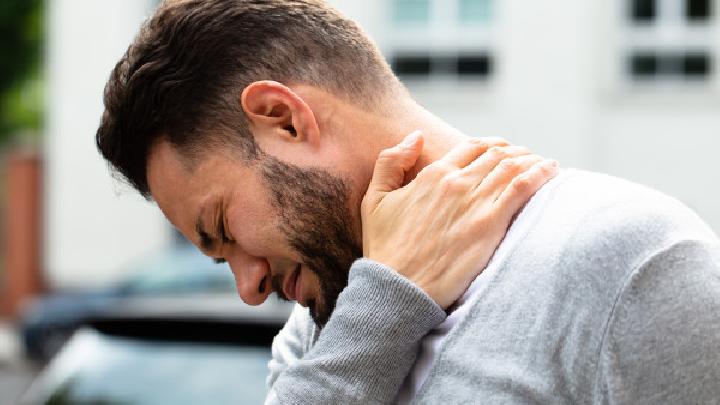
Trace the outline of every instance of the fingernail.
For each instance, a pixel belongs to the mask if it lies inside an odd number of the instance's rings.
[[[417,141],[421,135],[421,131],[419,130],[415,130],[404,138],[404,140],[398,145],[404,148],[409,148],[413,146]]]
[[[544,163],[543,164],[545,167],[550,169],[553,170],[557,169],[559,166],[559,162],[553,159],[546,159]]]

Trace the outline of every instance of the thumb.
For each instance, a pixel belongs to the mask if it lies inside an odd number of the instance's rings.
[[[377,206],[384,196],[386,194],[401,187],[403,183],[406,172],[411,169],[418,159],[423,146],[423,139],[420,131],[416,130],[405,137],[401,143],[393,147],[381,151],[376,162],[372,178],[365,197],[367,203],[373,208]]]

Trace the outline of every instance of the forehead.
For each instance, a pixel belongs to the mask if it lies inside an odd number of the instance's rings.
[[[285,240],[277,231],[279,219],[270,199],[268,187],[258,169],[258,164],[250,163],[225,152],[209,153],[198,159],[191,169],[184,163],[182,155],[170,144],[165,143],[154,146],[148,158],[148,182],[152,196],[167,219],[182,233],[199,247],[201,243],[196,227],[202,213],[202,223],[205,231],[211,231],[218,212],[223,212],[235,239],[243,242],[244,249],[249,253],[257,256],[276,254],[281,250],[287,248]]]
[[[194,232],[196,221],[204,204],[210,199],[224,192],[224,185],[231,183],[228,178],[244,168],[240,165],[233,165],[229,159],[211,154],[198,158],[198,162],[191,168],[187,165],[185,159],[174,146],[165,141],[160,141],[151,148],[147,163],[147,174],[150,191],[153,198],[163,213],[173,225],[188,237]]]

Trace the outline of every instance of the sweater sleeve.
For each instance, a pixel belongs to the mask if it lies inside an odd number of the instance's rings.
[[[332,316],[320,334],[316,343],[302,358],[289,365],[279,374],[271,387],[266,403],[298,404],[319,403],[388,403],[392,401],[415,360],[421,339],[434,327],[444,320],[445,312],[423,291],[391,269],[367,259],[360,259],[351,266],[348,285],[339,296]]]
[[[267,377],[267,383],[268,387],[272,387],[279,376],[290,366],[302,358],[312,345],[317,329],[309,314],[308,309],[298,304],[296,304],[285,325],[273,340],[271,351],[272,357],[268,365],[269,373]]]
[[[607,326],[599,361],[596,390],[599,397],[597,403],[710,403],[718,400],[720,394],[720,246],[686,240],[656,254],[631,275],[620,294]]]

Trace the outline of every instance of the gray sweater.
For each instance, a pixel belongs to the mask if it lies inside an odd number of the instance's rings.
[[[573,170],[560,177],[547,203],[496,271],[479,275],[481,288],[464,319],[449,332],[415,403],[720,403],[720,241],[694,213],[675,200],[646,188],[609,176]],[[390,269],[365,259],[353,264],[348,285],[338,299],[336,308],[326,327],[319,332],[304,309],[299,306],[275,340],[270,368],[268,403],[391,403],[417,356],[422,339],[444,320],[446,314],[422,291]]]

